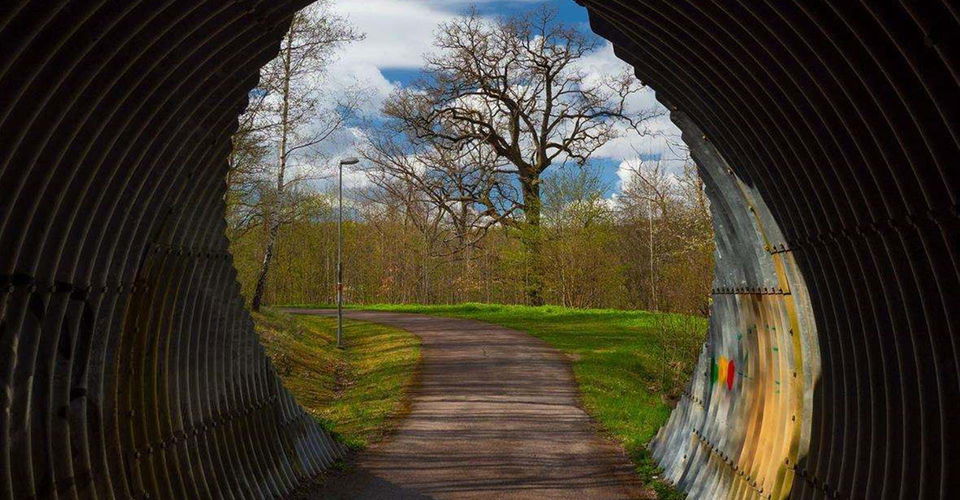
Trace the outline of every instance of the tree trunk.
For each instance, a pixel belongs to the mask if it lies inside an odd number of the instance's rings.
[[[527,254],[528,270],[526,292],[526,297],[529,304],[533,306],[541,306],[546,303],[543,296],[544,282],[544,268],[542,258],[541,204],[539,175],[521,178],[525,220],[525,224],[522,230],[521,238]]]
[[[269,271],[280,226],[282,214],[282,207],[285,183],[285,169],[287,158],[287,143],[289,127],[290,86],[293,31],[289,30],[287,34],[284,50],[284,59],[283,88],[281,98],[281,125],[280,141],[278,152],[278,161],[276,197],[268,222],[271,224],[268,232],[264,255],[260,270],[258,274],[257,283],[251,305],[253,311],[259,312],[262,304]]]
[[[272,260],[276,241],[279,230],[279,223],[271,220],[268,232],[268,238],[260,270],[259,271],[251,306],[254,311],[259,312],[261,308],[267,282],[267,278]]]
[[[657,288],[657,284],[654,261],[654,226],[653,205],[652,200],[648,200],[649,232],[649,245],[650,289],[652,307],[653,311],[658,311]]]

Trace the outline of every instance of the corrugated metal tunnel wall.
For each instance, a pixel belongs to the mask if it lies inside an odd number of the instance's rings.
[[[947,497],[960,481],[958,434],[958,165],[958,10],[950,1],[752,0],[581,0],[592,12],[592,24],[669,106],[691,145],[714,201],[720,256],[710,336],[687,394],[653,445],[667,477],[698,496]],[[208,0],[6,0],[0,8],[0,498],[286,497],[342,452],[282,390],[244,312],[223,234],[223,179],[230,135],[260,66],[273,56],[290,15],[304,1]]]
[[[670,107],[698,163],[713,202],[719,257],[709,338],[687,394],[653,444],[654,452],[670,479],[697,497],[753,497],[930,498],[954,496],[960,483],[960,375],[958,363],[958,201],[960,109],[960,10],[951,1],[751,0],[582,0],[591,10],[594,30],[614,42],[618,56],[636,66],[638,76]]]
[[[29,1],[0,1],[0,320],[0,498],[256,498],[285,496],[318,473],[343,452],[283,389],[258,341],[240,295],[225,238],[223,194],[230,137],[260,67],[275,55],[291,14],[305,2],[127,0]]]
[[[760,193],[744,182],[684,112],[672,111],[671,118],[684,132],[684,139],[696,161],[711,203],[716,237],[716,265],[709,335],[686,393],[652,443],[655,457],[665,469],[664,477],[697,498],[783,498],[789,491],[809,449],[813,392],[820,380],[820,362],[816,326],[809,298],[809,290],[779,227]],[[828,493],[823,487],[816,492]]]

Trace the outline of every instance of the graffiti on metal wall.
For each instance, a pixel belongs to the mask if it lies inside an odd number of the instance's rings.
[[[782,237],[759,196],[737,177],[720,156],[681,113],[674,113],[701,171],[712,203],[717,241],[717,260],[709,336],[697,366],[697,373],[685,395],[651,445],[666,477],[696,498],[746,497],[781,498],[790,493],[795,477],[794,465],[807,454],[812,388],[817,377],[819,363],[814,324],[810,315],[806,288],[789,252],[782,251]]]

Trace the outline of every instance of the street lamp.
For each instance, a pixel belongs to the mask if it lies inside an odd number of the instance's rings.
[[[337,258],[337,348],[342,348],[343,316],[343,273],[342,258],[343,236],[342,226],[343,222],[343,165],[354,165],[360,162],[356,157],[345,157],[339,163],[338,188],[338,218],[337,229],[338,233]]]

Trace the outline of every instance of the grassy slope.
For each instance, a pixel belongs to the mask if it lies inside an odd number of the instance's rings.
[[[339,350],[335,347],[336,321],[332,318],[309,316],[295,317],[271,311],[253,315],[263,344],[287,387],[301,404],[327,428],[354,449],[362,448],[381,438],[388,429],[392,417],[405,411],[407,391],[412,382],[420,355],[419,339],[406,331],[366,322],[345,320],[344,334],[347,349]]]
[[[646,445],[669,415],[670,410],[684,388],[691,373],[704,338],[707,324],[705,318],[637,311],[603,310],[584,310],[549,306],[538,308],[531,307],[478,304],[465,304],[450,306],[390,305],[361,306],[366,309],[421,313],[481,320],[527,332],[544,340],[567,354],[571,360],[586,410],[594,416],[603,428],[622,443],[637,465],[638,472],[646,482],[652,483],[662,498],[673,498],[678,496],[671,488],[653,480],[657,471],[646,449]]]

